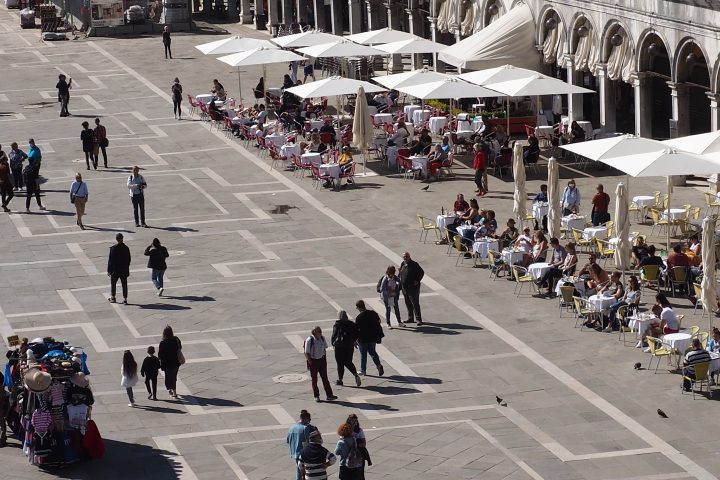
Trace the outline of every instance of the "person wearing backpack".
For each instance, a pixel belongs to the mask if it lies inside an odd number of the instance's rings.
[[[310,371],[313,394],[316,402],[320,402],[320,394],[317,381],[318,374],[320,375],[328,401],[332,401],[338,399],[334,395],[327,374],[327,363],[326,354],[327,344],[320,327],[316,325],[311,332],[311,335],[304,341],[303,350],[306,360],[307,369]]]
[[[345,368],[354,376],[357,388],[361,386],[361,380],[352,361],[354,350],[359,334],[357,325],[348,318],[347,312],[341,309],[338,313],[338,318],[333,327],[333,331],[331,339],[331,343],[335,351],[335,357],[337,365],[338,375],[337,385],[343,385],[343,379]]]
[[[339,480],[363,480],[364,476],[363,470],[364,460],[360,451],[351,425],[347,423],[343,423],[338,427],[337,434],[341,437],[336,446],[334,454],[340,457]]]

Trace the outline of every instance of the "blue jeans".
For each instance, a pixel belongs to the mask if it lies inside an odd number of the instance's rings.
[[[152,268],[151,278],[154,285],[156,289],[164,288],[163,287],[163,277],[165,270],[153,269]]]
[[[610,306],[610,321],[609,325],[614,326],[615,326],[617,322],[616,318],[617,312],[621,306],[627,305],[628,304],[622,301],[619,301],[614,303]]]
[[[358,345],[360,353],[361,360],[360,365],[360,369],[361,373],[365,374],[367,365],[367,357],[369,353],[374,362],[376,366],[380,366],[380,359],[376,351],[376,343],[372,342],[359,342]]]
[[[385,316],[387,325],[389,326],[391,325],[390,318],[391,310],[393,307],[398,325],[401,321],[401,316],[399,306],[399,295],[391,297],[393,298],[385,297],[383,298],[385,306]]]

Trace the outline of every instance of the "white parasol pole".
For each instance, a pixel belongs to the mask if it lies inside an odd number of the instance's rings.
[[[240,102],[241,107],[243,103],[242,92],[240,75],[240,68],[238,65],[237,69],[238,79],[239,94]]]
[[[266,73],[266,64],[263,64],[263,68],[262,66],[263,72],[263,101],[267,112],[267,107],[266,88],[266,80],[267,82]]]

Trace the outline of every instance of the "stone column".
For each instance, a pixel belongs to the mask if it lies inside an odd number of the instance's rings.
[[[360,33],[362,30],[362,9],[361,0],[348,0],[349,26],[350,34]]]
[[[342,36],[343,34],[343,6],[342,4],[343,0],[330,0],[331,10],[331,34]]]
[[[280,23],[279,16],[280,10],[279,12],[279,7],[278,0],[268,0],[268,4],[267,19],[268,21],[267,26],[267,30],[272,31],[272,26]]]
[[[583,94],[574,94],[572,95],[568,95],[568,117],[570,122],[583,119],[584,115]],[[573,56],[569,56],[566,60],[567,80],[568,84],[576,85],[580,82],[577,81],[580,76],[580,72],[575,72],[574,60]]]
[[[207,17],[208,16],[212,15],[212,13],[211,0],[202,0],[202,4],[203,16]]]
[[[428,19],[430,24],[431,41],[437,42],[437,17],[431,15]],[[440,69],[438,63],[438,58],[437,53],[433,53],[433,62],[434,70],[436,71],[445,72],[444,63]],[[431,0],[433,6],[435,4],[435,0]]]
[[[615,132],[616,128],[616,100],[615,83],[607,77],[606,64],[598,67],[597,75],[600,88],[600,118],[601,128],[603,136],[606,134]]]
[[[400,19],[401,11],[396,8],[394,4],[389,1],[384,5],[387,11],[388,25],[391,28],[397,30],[401,30],[400,25]],[[390,73],[398,73],[403,71],[403,68],[401,55],[392,55],[389,67]]]
[[[719,103],[720,99],[720,95],[712,92],[706,92],[706,96],[707,96],[710,102],[711,122],[711,131],[715,131],[720,130],[720,123],[719,118],[720,112]]]
[[[404,9],[408,19],[409,33],[415,34],[415,27],[413,19],[414,17],[412,9]],[[411,67],[413,70],[416,69],[418,55],[413,54],[411,57]]]
[[[324,0],[312,0],[314,7],[314,14],[315,28],[319,30],[327,31],[326,18],[325,11]]]
[[[652,110],[651,106],[652,98],[652,92],[650,86],[649,77],[646,72],[636,72],[630,80],[634,88],[635,127],[635,134],[641,137],[652,138]],[[657,120],[662,122],[662,119]]]
[[[293,0],[281,0],[282,14],[282,23],[287,26],[289,26],[295,21],[293,13]]]
[[[368,31],[371,31],[377,29],[375,19],[375,11],[376,9],[373,4],[371,0],[366,0],[366,4],[368,24]]]
[[[307,8],[307,4],[308,0],[296,0],[295,5],[296,9],[297,21],[299,23],[304,24],[308,22]]]
[[[248,24],[252,23],[251,2],[250,0],[240,0],[240,8],[239,17],[240,23],[244,24]]]
[[[671,90],[672,110],[673,120],[677,121],[677,136],[680,137],[690,135],[689,114],[690,116],[689,108],[690,104],[689,99],[688,87],[685,84],[668,81],[667,83]]]
[[[239,21],[239,17],[237,5],[237,0],[227,0],[227,4],[228,20],[232,22],[237,22]]]

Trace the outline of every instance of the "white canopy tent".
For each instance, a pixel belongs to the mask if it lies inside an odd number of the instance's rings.
[[[313,46],[337,41],[342,39],[342,37],[316,30],[311,30],[306,32],[273,38],[271,41],[283,48],[293,48]]]
[[[535,33],[536,29],[532,11],[527,4],[519,4],[500,18],[477,33],[444,49],[438,56],[439,60],[463,69],[483,69],[495,67],[511,63],[523,67],[533,68],[539,65],[540,57],[535,46]]]
[[[367,45],[383,44],[405,40],[415,37],[413,34],[407,32],[396,30],[388,27],[384,28],[350,35],[344,37],[356,43]]]
[[[403,86],[409,86],[445,80],[452,77],[446,74],[433,71],[426,68],[422,68],[408,72],[404,72],[396,74],[372,77],[372,80],[390,89],[394,89]]]

